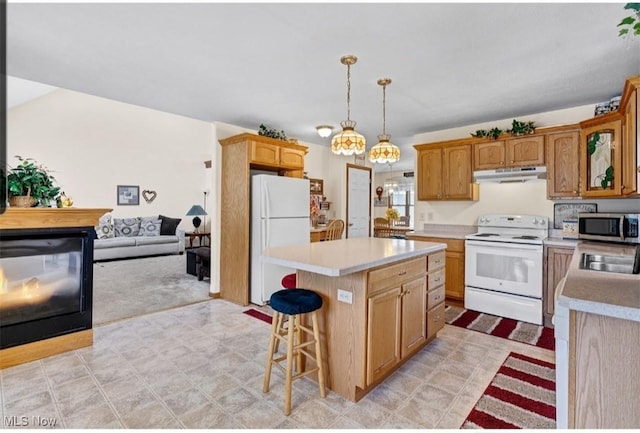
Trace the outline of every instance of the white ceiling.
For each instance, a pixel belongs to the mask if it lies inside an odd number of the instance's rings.
[[[329,139],[318,138],[314,126],[327,123],[339,130],[339,122],[346,119],[346,68],[338,60],[345,54],[356,54],[360,60],[351,69],[351,117],[371,147],[382,130],[382,91],[377,79],[388,76],[394,81],[387,87],[387,131],[405,155],[396,168],[412,168],[414,134],[507,118],[600,102],[619,94],[626,78],[640,73],[640,41],[617,37],[617,25],[627,13],[621,3],[518,4],[448,3],[249,3],[66,3],[8,3],[7,8],[7,71],[8,75],[203,120],[224,122],[256,130],[262,122],[302,141],[328,145]]]

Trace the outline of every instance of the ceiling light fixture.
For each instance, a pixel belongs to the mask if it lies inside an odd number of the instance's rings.
[[[325,138],[329,137],[331,134],[334,128],[332,126],[328,125],[318,125],[320,126],[316,126],[317,133],[318,133],[320,137]]]
[[[373,163],[387,163],[391,164],[397,162],[400,158],[400,149],[395,145],[390,142],[390,135],[386,135],[386,86],[393,81],[389,78],[383,78],[378,80],[378,85],[382,86],[383,90],[383,133],[377,137],[379,142],[370,149],[369,156],[369,160]]]
[[[341,58],[341,63],[347,66],[347,120],[340,123],[343,131],[333,136],[331,143],[331,149],[334,154],[345,155],[361,154],[365,152],[366,139],[354,129],[357,122],[350,120],[350,67],[357,62],[357,57],[353,55],[346,55]]]

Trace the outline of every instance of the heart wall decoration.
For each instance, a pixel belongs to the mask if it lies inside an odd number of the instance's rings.
[[[148,190],[143,190],[142,192],[142,196],[148,204],[154,201],[157,196],[157,192],[156,191]]]

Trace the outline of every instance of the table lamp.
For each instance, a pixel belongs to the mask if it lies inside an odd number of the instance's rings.
[[[188,211],[185,216],[194,216],[192,222],[195,228],[194,232],[197,233],[199,232],[199,228],[202,222],[201,218],[199,218],[199,215],[207,215],[207,212],[199,205],[193,205]]]

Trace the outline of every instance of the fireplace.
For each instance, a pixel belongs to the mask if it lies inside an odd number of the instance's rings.
[[[93,265],[93,243],[95,236],[94,226],[98,224],[99,218],[112,209],[50,208],[7,208],[4,213],[0,213],[0,369],[88,346],[93,345],[92,312]]]
[[[92,290],[93,240],[95,236],[93,229],[73,228],[53,228],[43,229],[0,230],[0,241],[2,245],[0,252],[0,349],[7,348],[69,333],[92,328]]]

